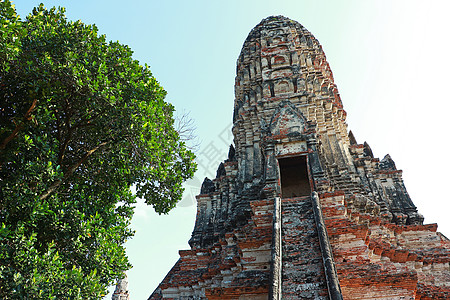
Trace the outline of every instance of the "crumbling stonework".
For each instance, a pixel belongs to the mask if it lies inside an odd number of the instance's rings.
[[[190,243],[191,249],[180,251],[180,259],[148,299],[450,299],[450,241],[436,230],[437,224],[423,225],[423,219],[410,199],[402,179],[402,174],[388,154],[381,160],[374,158],[369,144],[358,144],[352,133],[347,131],[346,116],[329,66],[319,43],[305,28],[295,21],[280,16],[266,18],[251,31],[244,44],[237,65],[233,127],[235,149],[231,145],[228,159],[219,166],[215,180],[205,179],[197,199],[197,218]]]

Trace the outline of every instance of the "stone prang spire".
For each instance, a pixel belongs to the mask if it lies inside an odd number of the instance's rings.
[[[128,280],[126,275],[125,274],[124,278],[118,280],[115,290],[112,296],[112,300],[129,300],[128,284]]]
[[[332,73],[320,44],[301,24],[278,15],[264,19],[248,35],[237,62],[233,122],[234,146],[230,147],[229,157],[219,166],[215,180],[206,179],[197,198],[197,218],[189,244],[192,249],[180,251],[180,259],[148,299],[435,299],[450,299],[450,241],[437,231],[437,224],[423,225],[423,219],[408,194],[402,178],[402,173],[388,154],[381,160],[375,157],[368,143],[358,144],[353,134],[347,130],[346,115]]]

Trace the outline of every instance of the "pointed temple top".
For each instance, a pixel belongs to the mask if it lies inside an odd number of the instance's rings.
[[[287,100],[293,103],[297,108],[309,121],[317,123],[319,132],[334,131],[339,133],[344,142],[348,143],[347,126],[345,122],[346,116],[330,67],[320,44],[314,36],[299,23],[282,16],[272,16],[262,20],[250,33],[244,43],[237,62],[235,85],[235,97],[233,118],[236,150],[239,151],[241,138],[238,133],[249,129],[248,121],[253,120],[260,124],[270,120],[272,110],[281,102]],[[319,118],[323,109],[325,113],[335,115],[335,122],[326,124]],[[261,125],[251,124],[253,135],[261,132]],[[317,111],[313,111],[313,107],[317,107]]]
[[[116,286],[115,290],[112,296],[112,300],[129,300],[128,283],[128,279],[126,274],[125,273],[124,278],[118,280]]]

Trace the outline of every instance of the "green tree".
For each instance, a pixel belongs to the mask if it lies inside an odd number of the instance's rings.
[[[173,106],[164,101],[166,93],[151,74],[149,68],[132,59],[132,50],[116,42],[106,42],[105,36],[99,35],[95,26],[66,20],[63,8],[46,10],[41,3],[24,21],[19,18],[9,0],[1,0],[0,5],[0,268],[0,299],[97,299],[102,297],[108,286],[130,266],[122,244],[134,234],[129,228],[136,196],[142,198],[159,213],[167,213],[181,198],[183,181],[192,177],[196,167],[193,153],[187,149],[174,127]],[[133,185],[136,189],[136,195],[129,191]]]

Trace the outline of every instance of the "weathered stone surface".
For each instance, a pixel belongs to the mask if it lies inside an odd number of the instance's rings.
[[[125,277],[121,279],[117,282],[115,290],[112,296],[112,300],[129,300],[128,284],[128,280],[126,274]]]
[[[321,194],[321,203],[330,241],[332,246],[338,276],[344,299],[448,299],[450,295],[450,274],[449,269],[450,253],[449,248],[450,244],[448,240],[436,233],[436,225],[400,225],[394,224],[370,213],[351,209],[344,193]]]
[[[328,294],[319,242],[317,230],[312,211],[312,204],[309,196],[300,198],[282,198],[282,291],[283,299],[328,299]]]
[[[418,212],[407,192],[401,174],[389,154],[380,160],[374,156],[368,143],[358,144],[353,134],[347,130],[346,115],[328,63],[319,43],[308,31],[297,22],[280,16],[266,18],[252,30],[244,43],[237,65],[233,122],[234,146],[230,146],[229,157],[219,166],[215,180],[205,179],[197,199],[197,218],[190,243],[191,249],[180,251],[180,258],[149,299],[450,299],[450,241],[436,230],[436,224],[423,225],[423,218]]]

